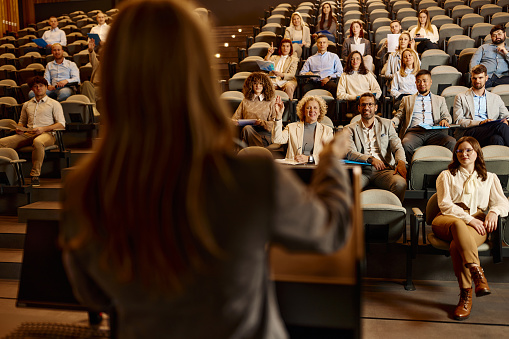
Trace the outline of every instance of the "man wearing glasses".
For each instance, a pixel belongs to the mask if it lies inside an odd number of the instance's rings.
[[[456,95],[453,112],[454,122],[462,127],[455,130],[455,137],[458,139],[463,136],[471,136],[478,140],[481,146],[492,145],[502,145],[509,146],[509,128],[507,120],[509,113],[503,101],[499,95],[486,91],[485,86],[488,79],[487,74],[487,68],[481,64],[472,68],[471,72],[472,88],[463,93]]]
[[[453,151],[456,141],[454,137],[448,136],[448,129],[452,120],[446,105],[445,98],[431,93],[430,90],[432,82],[431,73],[427,70],[420,70],[416,76],[416,82],[418,93],[403,98],[400,106],[392,121],[396,129],[399,125],[399,137],[401,138],[407,161],[411,161],[414,151],[419,147],[426,145],[438,145],[443,146]]]
[[[344,130],[347,134],[350,142],[348,148],[347,159],[349,160],[369,163],[372,166],[363,166],[361,181],[362,188],[370,184],[382,189],[388,190],[396,195],[403,202],[406,189],[406,163],[405,154],[400,140],[390,120],[377,116],[376,112],[378,108],[375,96],[371,93],[365,93],[360,96],[358,109],[360,114],[361,119],[346,126]]]

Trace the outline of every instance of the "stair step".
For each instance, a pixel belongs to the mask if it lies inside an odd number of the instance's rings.
[[[32,202],[43,201],[60,201],[63,188],[63,186],[60,179],[57,180],[53,179],[50,182],[49,179],[41,179],[41,186],[33,187],[32,192],[32,196],[31,198]]]
[[[19,249],[0,249],[0,279],[19,279],[21,270],[21,266],[23,255],[23,250]]]
[[[18,222],[27,222],[27,220],[59,220],[61,215],[62,210],[62,206],[61,202],[57,201],[38,201],[18,208]]]
[[[71,149],[71,154],[70,165],[71,167],[76,165],[81,159],[93,153],[92,149]],[[91,142],[94,144],[94,141]]]
[[[0,248],[9,249],[22,249],[24,245],[25,234],[26,232],[26,224],[18,223],[17,216],[0,216]]]

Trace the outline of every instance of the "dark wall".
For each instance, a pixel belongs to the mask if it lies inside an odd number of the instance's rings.
[[[68,14],[78,10],[87,11],[95,10],[99,10],[106,11],[114,7],[114,0],[91,0],[87,1],[69,1],[65,2],[49,3],[35,4],[35,13],[36,23],[47,19],[51,16],[59,16],[63,14]]]
[[[215,24],[218,26],[245,25],[259,25],[259,17],[263,17],[264,11],[268,9],[271,6],[275,7],[278,3],[288,3],[296,5],[306,0],[200,0],[197,2],[204,7],[212,11],[215,18]]]

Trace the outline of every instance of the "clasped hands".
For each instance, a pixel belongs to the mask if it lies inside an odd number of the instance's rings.
[[[471,221],[470,220],[469,225],[475,229],[480,235],[484,235],[487,233],[493,232],[497,227],[498,216],[494,212],[490,211],[486,216],[484,222],[480,220],[475,218]]]
[[[394,175],[399,174],[405,179],[406,179],[407,171],[405,163],[401,160],[399,160],[395,166]],[[371,163],[374,168],[379,171],[387,168],[384,162],[380,160],[373,157],[372,163]]]

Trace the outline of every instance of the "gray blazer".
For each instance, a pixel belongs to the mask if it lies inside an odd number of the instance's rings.
[[[397,112],[392,120],[396,127],[400,126],[399,137],[402,139],[410,125],[411,122],[417,94],[407,96],[402,99],[400,106]],[[449,124],[452,123],[452,119],[449,113],[446,103],[445,98],[431,93],[432,111],[434,125],[438,124],[441,120],[445,119]]]
[[[375,116],[376,121],[375,132],[376,138],[380,149],[381,155],[385,163],[391,166],[395,166],[400,159],[406,163],[405,153],[400,140],[392,124],[391,120]],[[347,160],[360,161],[366,161],[372,155],[366,154],[366,146],[362,129],[362,121],[360,120],[346,126],[344,129],[345,133],[349,136],[349,149],[347,155]]]
[[[459,124],[462,128],[457,128],[455,132],[455,136],[457,139],[463,136],[465,132],[465,128],[470,127],[479,126],[480,121],[473,120],[475,115],[475,109],[472,89],[468,89],[466,92],[456,95],[454,103],[453,114],[453,119],[455,124]],[[509,112],[500,96],[486,90],[487,112],[488,118],[494,120],[505,118],[509,116]]]
[[[352,37],[348,37],[350,38],[345,39],[343,43],[342,50],[341,58],[346,61],[346,59],[351,51],[350,45],[354,44],[354,38]],[[365,48],[363,56],[370,55],[371,55],[371,42],[364,38],[361,38],[361,44],[365,44]]]

